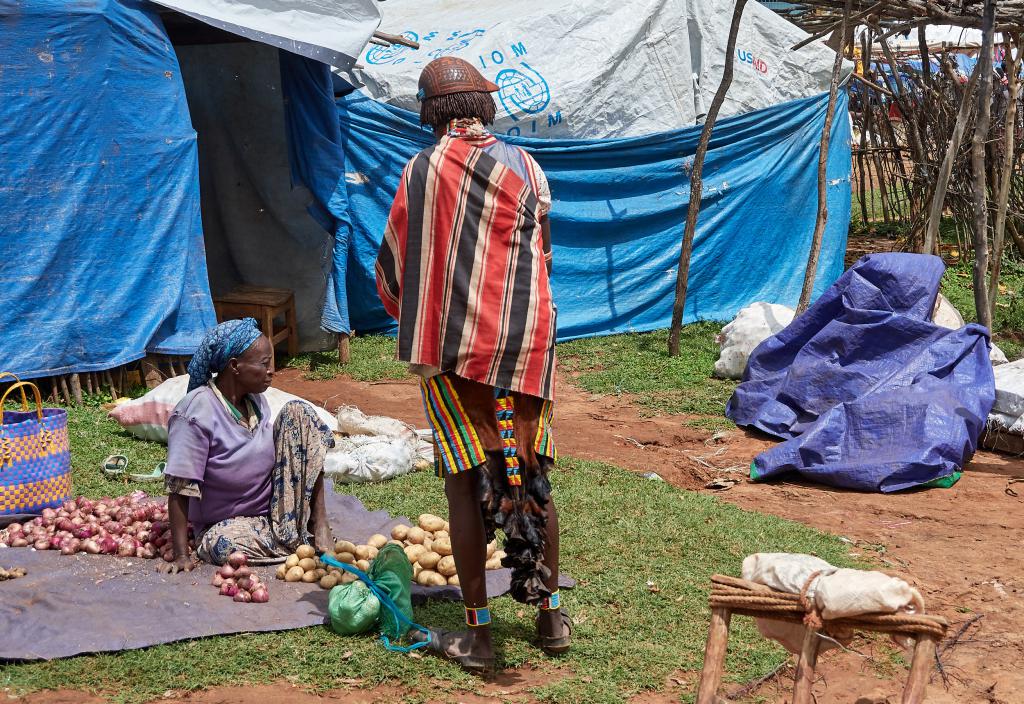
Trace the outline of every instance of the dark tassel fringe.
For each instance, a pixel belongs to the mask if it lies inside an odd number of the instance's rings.
[[[520,471],[524,473],[524,486],[512,487],[508,483],[503,456],[498,463],[497,452],[493,459],[488,452],[489,496],[485,506],[485,524],[502,529],[506,537],[504,548],[506,553],[501,565],[512,570],[510,594],[519,602],[537,606],[552,594],[545,584],[551,572],[543,563],[546,545],[547,506],[549,502],[551,489],[547,474],[550,464],[548,458],[541,458],[541,466],[531,469],[520,463]]]
[[[485,464],[480,467],[479,480],[479,490],[482,514],[487,542],[494,541],[497,527],[496,519],[502,498],[509,494],[510,488],[506,471],[506,464],[503,451],[486,451],[487,460]]]

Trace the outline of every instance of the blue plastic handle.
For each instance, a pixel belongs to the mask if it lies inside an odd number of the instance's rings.
[[[395,652],[407,653],[417,649],[425,647],[430,644],[432,635],[428,629],[409,620],[392,600],[387,592],[382,588],[367,574],[356,567],[343,563],[325,553],[320,558],[321,562],[346,571],[357,576],[389,611],[394,615],[398,622],[427,635],[426,640],[406,646],[394,645],[387,636],[382,633],[380,637],[386,649]]]

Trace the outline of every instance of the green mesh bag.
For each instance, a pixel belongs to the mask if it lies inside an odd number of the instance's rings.
[[[392,543],[381,548],[371,565],[369,572],[370,578],[386,591],[401,613],[411,622],[413,615],[411,598],[412,566],[402,548]],[[388,609],[379,609],[381,634],[392,640],[397,640],[403,637],[408,630],[409,626],[400,622],[398,618]]]
[[[374,628],[380,616],[381,608],[380,602],[363,582],[358,581],[348,584],[336,586],[330,592],[328,609],[331,627],[336,632],[343,635],[351,635],[367,632]]]

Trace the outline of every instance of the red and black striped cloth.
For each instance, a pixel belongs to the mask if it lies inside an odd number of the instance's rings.
[[[444,136],[437,145],[420,152],[405,167],[390,214],[376,265],[377,287],[387,312],[399,321],[398,358],[411,364],[433,367],[474,381],[551,400],[554,389],[556,310],[552,300],[538,215],[538,203],[533,188],[514,171],[465,140]]]

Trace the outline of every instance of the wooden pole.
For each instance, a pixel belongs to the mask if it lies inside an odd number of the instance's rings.
[[[70,387],[74,400],[75,405],[82,405],[83,401],[81,384],[79,374],[73,372],[70,376]]]
[[[862,220],[865,231],[872,230],[866,201],[867,195],[866,177],[865,170],[867,161],[865,152],[867,147],[867,125],[866,120],[862,119],[860,141],[857,156],[857,161],[858,197]]]
[[[821,641],[818,631],[808,627],[805,632],[803,643],[798,659],[795,678],[795,683],[792,702],[796,704],[812,704],[813,698],[812,690],[814,681],[816,663]]]
[[[674,306],[669,338],[669,356],[679,356],[679,341],[687,291],[689,267],[702,193],[702,174],[704,161],[714,125],[732,80],[736,51],[737,36],[740,22],[747,0],[736,0],[728,37],[723,75],[705,120],[695,154],[690,180],[690,197],[684,234],[678,265]]]
[[[346,333],[338,333],[337,346],[339,361],[340,365],[347,365],[350,361],[350,335]]]
[[[843,20],[839,20],[841,22],[832,24],[826,28],[806,38],[791,48],[793,52],[827,35],[832,33],[839,28]],[[853,16],[849,21],[849,24],[853,25],[884,7],[885,2],[876,2],[875,4]],[[866,60],[869,60],[869,54]]]
[[[914,118],[914,112],[902,79],[899,74],[899,66],[886,38],[895,32],[891,28],[887,34],[877,27],[873,27],[879,35],[878,41],[887,62],[891,68],[892,78],[891,90],[895,95],[895,99],[902,115],[907,137],[907,141],[914,164],[915,179],[911,183],[909,194],[910,215],[913,219],[915,206],[921,198],[915,192],[915,186],[922,186],[926,181],[926,155],[917,122]],[[888,86],[890,80],[889,73],[882,71],[883,78]]]
[[[61,390],[64,398],[64,402],[66,406],[74,406],[74,401],[72,395],[69,389],[67,378],[64,374],[59,377]]]
[[[935,657],[936,645],[934,639],[928,635],[920,635],[916,641],[913,653],[912,660],[907,682],[902,695],[901,704],[920,704],[924,702],[925,691],[931,675],[933,661]]]
[[[696,704],[715,704],[717,690],[721,682],[727,646],[731,613],[728,609],[713,607],[704,657],[704,661],[696,700]]]
[[[924,82],[927,87],[931,88],[931,75],[930,56],[926,36],[926,22],[918,25],[917,30],[918,34],[919,52],[921,56],[922,64],[922,77]]]
[[[932,197],[926,232],[920,252],[928,254],[934,252],[938,243],[938,235],[947,191],[953,168],[972,106],[972,98],[979,74],[980,60],[976,65],[964,91],[953,131],[940,167]]]
[[[861,130],[858,157],[858,184],[860,207],[863,224],[866,232],[872,230],[866,202],[867,192],[865,169],[870,162],[870,158],[866,155],[869,120],[873,95],[862,90],[862,107]],[[865,29],[861,36],[862,68],[866,76],[870,68],[870,43],[868,39],[869,30]],[[855,73],[853,75],[866,86],[873,85]]]
[[[164,380],[164,376],[160,369],[159,362],[159,358],[153,355],[148,355],[141,361],[140,370],[140,374],[142,381],[148,389],[156,388]]]
[[[993,255],[992,268],[989,285],[990,318],[995,319],[995,307],[999,292],[998,285],[1005,242],[1006,221],[1013,170],[1015,146],[1015,127],[1017,107],[1017,97],[1019,85],[1018,75],[1019,65],[1013,55],[1013,45],[1020,47],[1021,34],[1017,34],[1013,43],[1007,33],[1004,37],[1007,60],[1008,101],[1004,116],[1004,150],[1002,167],[998,182],[998,190],[996,200],[996,212],[993,230]]]
[[[900,219],[903,215],[903,209],[900,201],[907,198],[901,198],[901,193],[906,197],[907,186],[912,180],[905,169],[902,149],[890,116],[888,110],[879,110],[880,119],[878,124],[887,131],[885,137],[895,150],[893,159],[890,161],[895,165],[895,169],[889,169],[902,180],[895,181],[887,186],[885,171],[879,161],[880,181],[880,190],[886,215],[886,222]],[[895,174],[898,169],[899,174]]]
[[[851,12],[852,0],[846,0],[840,28],[840,40],[835,57],[824,124],[821,135],[819,150],[817,196],[817,213],[803,285],[796,311],[799,316],[808,307],[813,290],[820,253],[823,236],[828,217],[827,202],[827,166],[831,131],[837,99],[839,81],[847,38],[847,21]]]
[[[106,383],[110,390],[111,398],[112,401],[116,400],[119,396],[118,391],[116,387],[110,369],[103,372],[105,384]]]
[[[1016,225],[1012,220],[1007,222],[1007,229],[1010,233],[1012,238],[1013,238],[1019,252],[1024,252],[1024,236],[1021,235],[1017,229]]]
[[[868,177],[868,187],[871,193],[872,205],[874,211],[876,202],[881,210],[884,223],[890,223],[890,213],[891,209],[885,177],[885,172],[882,162],[880,145],[883,137],[875,126],[884,124],[879,120],[876,124],[875,110],[872,106],[867,114],[867,123],[872,151],[871,160],[874,166],[873,172],[869,170]],[[875,190],[875,182],[876,178],[879,187]],[[880,114],[885,114],[885,110],[880,110]]]
[[[869,81],[855,73],[850,75],[852,79],[864,85],[867,89],[875,91],[892,98],[895,98],[894,94],[887,89],[880,86],[875,83]]]
[[[987,194],[985,166],[985,143],[989,134],[992,84],[992,64],[995,0],[985,0],[983,12],[983,39],[978,65],[979,72],[978,111],[973,138],[971,159],[973,175],[974,243],[975,258],[973,276],[975,304],[978,322],[991,331],[992,319],[986,282],[989,264]]]

